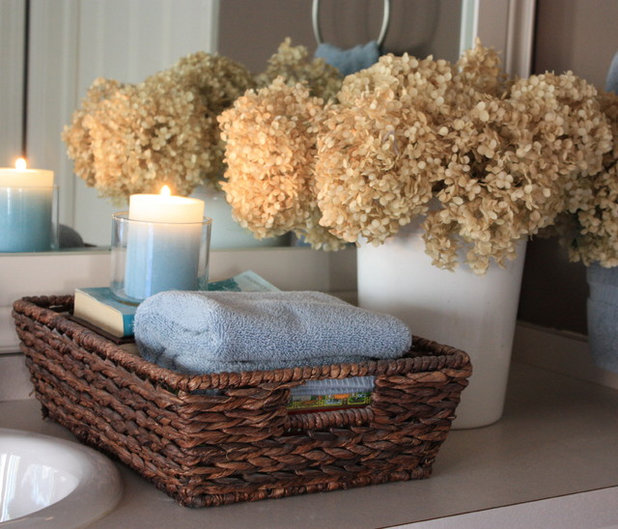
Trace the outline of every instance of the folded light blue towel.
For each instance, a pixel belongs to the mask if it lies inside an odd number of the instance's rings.
[[[224,292],[167,291],[154,295],[140,304],[136,312],[134,324],[135,338],[140,353],[147,360],[167,368],[188,374],[199,374],[321,365],[333,363],[356,362],[369,358],[385,359],[399,357],[411,347],[411,334],[407,326],[398,318],[356,307],[334,297],[320,292]]]
[[[380,54],[379,46],[376,41],[372,41],[364,45],[359,45],[347,50],[344,50],[333,45],[324,43],[319,44],[314,54],[316,58],[322,58],[329,64],[335,67],[345,76],[369,67],[378,61]]]

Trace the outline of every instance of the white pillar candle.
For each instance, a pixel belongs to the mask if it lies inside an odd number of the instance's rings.
[[[171,195],[169,188],[164,185],[160,194],[138,194],[130,196],[129,209],[129,219],[140,221],[170,223],[186,223],[201,222],[204,214],[204,203],[202,200]]]
[[[38,169],[27,169],[26,159],[21,158],[16,161],[15,168],[0,168],[0,252],[48,251],[51,247],[53,226],[52,219],[54,171]]]
[[[188,198],[171,195],[166,185],[160,195],[146,194],[131,195],[129,206],[129,221],[124,289],[126,296],[136,300],[142,300],[158,292],[169,290],[193,290],[197,288],[199,260],[204,210],[204,202],[198,199]]]

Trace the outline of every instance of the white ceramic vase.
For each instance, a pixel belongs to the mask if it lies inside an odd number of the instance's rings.
[[[468,387],[463,390],[453,428],[471,428],[489,425],[500,419],[503,411],[525,254],[525,242],[520,243],[516,260],[503,269],[493,264],[485,275],[476,275],[463,263],[454,272],[442,270],[432,265],[430,257],[425,252],[420,230],[410,224],[381,246],[362,245],[358,250],[358,286],[359,306],[393,314],[408,324],[413,334],[464,350],[470,355],[473,371]]]

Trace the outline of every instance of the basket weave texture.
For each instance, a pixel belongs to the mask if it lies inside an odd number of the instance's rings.
[[[183,375],[154,365],[67,318],[73,302],[73,296],[26,297],[13,303],[13,316],[34,387],[45,414],[70,430],[79,440],[121,460],[185,506],[209,506],[428,477],[439,448],[447,436],[462,391],[472,371],[467,353],[415,336],[412,350],[400,359],[288,369],[204,375]],[[291,387],[312,379],[337,378],[367,375],[376,375],[371,404],[362,408],[289,415],[286,407]]]

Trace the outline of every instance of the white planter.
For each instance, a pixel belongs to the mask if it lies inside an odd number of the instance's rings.
[[[431,265],[431,259],[424,252],[424,245],[420,232],[407,225],[394,237],[381,246],[362,245],[357,252],[359,306],[396,315],[408,324],[413,334],[464,350],[470,355],[473,369],[469,385],[462,393],[462,400],[456,411],[457,418],[452,425],[456,428],[470,428],[488,425],[502,417],[515,326],[525,251],[525,242],[518,249],[518,258],[503,269],[493,264],[484,276],[475,275],[466,265],[461,265],[453,272],[443,270]]]

